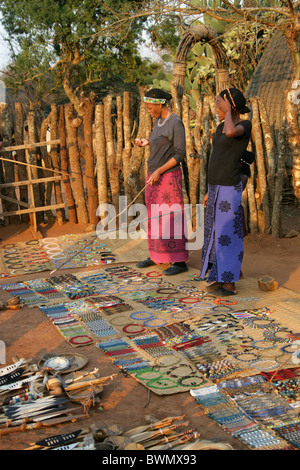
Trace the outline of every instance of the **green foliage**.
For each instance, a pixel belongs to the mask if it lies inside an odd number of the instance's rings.
[[[1,0],[0,4],[4,27],[9,37],[14,39],[11,43],[13,59],[8,67],[7,86],[18,88],[29,83],[36,84],[40,81],[38,89],[40,98],[49,92],[49,83],[52,90],[60,91],[67,76],[70,85],[75,93],[92,88],[92,83],[99,82],[105,86],[115,81],[115,85],[121,82],[143,83],[153,68],[149,61],[141,59],[138,52],[138,46],[146,19],[142,17],[132,20],[130,24],[120,21],[121,14],[128,14],[144,5],[144,1],[98,0]]]
[[[273,31],[272,29],[266,27],[257,29],[257,25],[253,23],[238,22],[233,25],[224,21],[220,21],[205,14],[204,22],[214,28],[219,34],[219,39],[226,53],[230,77],[231,85],[244,91],[250,80],[266,45]],[[187,64],[185,82],[185,91],[189,96],[192,109],[196,107],[195,96],[199,97],[204,93],[215,94],[215,61],[212,49],[208,43],[196,43],[187,56]],[[163,88],[168,89],[167,84],[167,77],[166,76],[161,79],[153,81],[153,85]],[[172,82],[174,76],[170,76],[168,80]],[[199,4],[203,0],[194,0]],[[199,21],[193,24],[200,23]]]
[[[182,2],[162,0],[58,0],[0,0],[0,7],[3,18],[3,25],[11,40],[12,56],[13,60],[8,68],[12,80],[6,79],[8,86],[19,87],[31,83],[36,86],[40,97],[56,92],[61,94],[62,86],[68,79],[68,84],[77,95],[82,91],[87,92],[96,88],[99,95],[105,94],[105,90],[123,88],[127,85],[153,84],[169,89],[172,76],[168,71],[173,63],[181,34],[186,27],[200,22],[199,18],[195,21],[195,12],[191,17],[186,12],[184,17],[174,9],[168,10],[168,6],[175,5],[180,6]],[[186,11],[203,7],[214,8],[221,7],[222,21],[206,14],[201,19],[216,30],[223,45],[227,55],[232,84],[243,90],[247,85],[256,66],[271,32],[266,27],[257,30],[257,24],[245,22],[220,0],[193,0],[186,3]],[[188,55],[185,85],[193,106],[195,96],[215,92],[215,62],[211,47],[207,44],[199,44],[195,45]],[[165,67],[140,57],[138,46],[143,40],[143,33],[146,29],[149,32],[153,43],[160,46],[164,53],[162,57],[165,62]],[[270,4],[277,7],[281,2],[277,0],[243,0],[242,4],[254,2],[263,6]],[[227,18],[236,20],[235,24],[226,22]],[[234,4],[240,6],[241,0],[235,0]],[[146,11],[154,13],[146,15]],[[276,15],[274,11],[269,15]]]

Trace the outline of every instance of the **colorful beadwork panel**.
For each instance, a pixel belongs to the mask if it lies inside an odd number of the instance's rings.
[[[228,299],[218,297],[213,291],[207,292],[204,280],[198,280],[191,270],[186,274],[170,279],[163,276],[161,267],[150,268],[142,271],[130,265],[114,265],[87,272],[53,275],[48,278],[2,285],[9,294],[19,296],[25,306],[39,307],[72,346],[77,347],[94,344],[108,356],[116,366],[158,394],[168,394],[181,392],[235,377],[250,377],[262,372],[272,371],[282,367],[294,367],[299,349],[289,336],[293,330],[281,322],[282,310],[287,304],[291,310],[298,302],[300,297],[284,290],[271,297],[259,290],[253,279],[245,279],[238,295]],[[276,301],[280,308],[276,309]]]
[[[189,392],[210,418],[214,419],[225,431],[245,444],[251,450],[292,450],[300,448],[300,343],[292,339],[291,334],[300,332],[299,310],[300,296],[284,288],[268,293],[259,290],[256,280],[247,278],[239,283],[239,294],[231,298],[218,297],[193,270],[171,279],[163,276],[161,266],[140,271],[131,265],[105,265],[99,268],[74,274],[64,274],[60,271],[44,279],[37,279],[0,285],[12,296],[18,296],[26,307],[38,307],[60,332],[67,342],[75,348],[90,345],[101,351],[109,357],[116,368],[131,376],[154,393],[161,395]],[[72,238],[66,237],[63,249],[71,249]],[[48,239],[47,256],[49,260],[51,246]],[[76,265],[89,262],[87,257]]]
[[[287,369],[282,369],[276,373],[262,373],[254,376],[221,381],[211,386],[203,386],[190,392],[196,401],[204,410],[212,418],[228,433],[237,438],[252,450],[296,450],[300,448],[300,424],[298,411],[294,405],[298,400],[298,380],[300,376],[299,367]]]

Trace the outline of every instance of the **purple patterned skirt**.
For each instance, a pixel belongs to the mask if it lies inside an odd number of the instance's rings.
[[[186,248],[187,240],[184,233],[184,208],[182,188],[182,174],[181,167],[177,169],[163,174],[156,184],[147,186],[145,192],[145,200],[148,213],[148,218],[152,218],[148,222],[148,230],[147,234],[149,255],[152,260],[156,263],[167,263],[182,262],[188,260],[188,252]]]
[[[235,186],[209,185],[204,228],[204,243],[202,251],[202,259],[200,277],[204,278],[209,267],[211,266],[209,274],[207,278],[207,282],[217,281],[222,283],[237,282],[240,276],[241,266],[244,252],[243,231],[243,216],[241,203],[242,191],[242,183]]]

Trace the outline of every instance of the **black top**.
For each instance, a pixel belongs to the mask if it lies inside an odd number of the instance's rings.
[[[165,119],[157,118],[155,121],[152,133],[149,140],[150,148],[150,156],[147,163],[149,172],[152,173],[163,165],[173,157],[177,162],[179,164],[166,172],[172,171],[179,167],[181,161],[185,158],[186,152],[186,148],[185,131],[183,123],[179,116],[174,113]],[[164,124],[160,126],[159,124]]]
[[[245,131],[243,135],[238,137],[232,138],[227,137],[225,133],[223,133],[224,121],[217,128],[212,142],[213,147],[209,162],[208,171],[208,183],[215,185],[233,186],[240,183],[241,157],[248,145],[251,135],[252,125],[249,120],[245,120],[238,123],[237,125],[241,125],[244,127]]]

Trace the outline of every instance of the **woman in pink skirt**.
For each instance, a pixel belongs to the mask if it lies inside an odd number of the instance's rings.
[[[180,164],[185,157],[186,151],[185,129],[181,119],[168,108],[167,104],[172,98],[171,94],[161,89],[151,89],[145,95],[144,99],[146,108],[151,116],[155,120],[150,139],[136,139],[135,144],[142,147],[150,144],[150,156],[147,162],[148,171],[147,186],[145,192],[145,199],[148,212],[148,240],[149,258],[137,264],[138,269],[161,263],[168,263],[172,266],[162,272],[167,275],[174,275],[188,271],[186,263],[188,256],[188,252],[186,248],[187,240],[184,233],[184,209],[182,187],[182,172]]]

